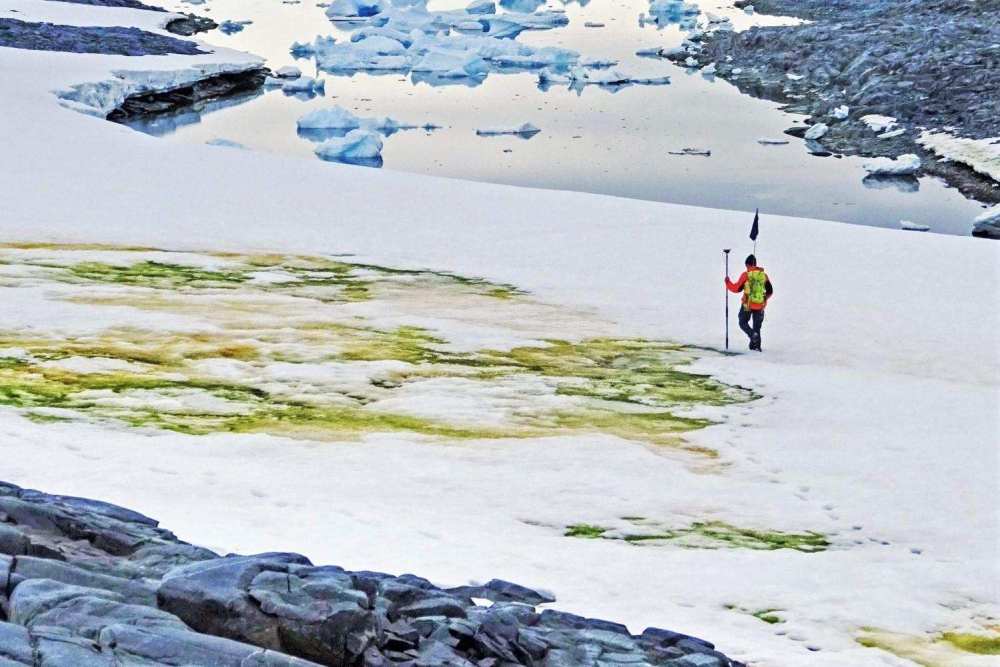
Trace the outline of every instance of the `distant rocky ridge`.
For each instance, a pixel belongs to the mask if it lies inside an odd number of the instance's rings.
[[[1000,202],[1000,188],[996,182],[959,163],[941,160],[918,145],[919,128],[947,128],[958,136],[978,139],[1000,137],[1000,0],[736,0],[736,7],[753,6],[755,12],[801,17],[811,22],[796,26],[752,28],[741,33],[719,30],[697,35],[687,49],[664,55],[683,62],[692,57],[699,66],[715,65],[715,74],[732,82],[745,93],[787,104],[788,110],[810,115],[812,124],[825,123],[830,129],[816,142],[821,149],[844,154],[897,157],[908,152],[922,156],[923,172],[940,176],[968,196],[990,204]],[[896,117],[900,133],[875,132],[861,118],[870,114]]]
[[[739,667],[704,640],[653,627],[633,636],[623,625],[535,607],[553,601],[549,595],[496,579],[485,585],[442,589],[417,576],[347,571],[335,566],[314,566],[306,557],[292,553],[224,556],[184,542],[143,514],[98,501],[47,494],[0,482],[0,666],[71,667],[151,666],[294,667],[321,665],[344,667],[511,667],[517,665],[548,667],[626,666]]]

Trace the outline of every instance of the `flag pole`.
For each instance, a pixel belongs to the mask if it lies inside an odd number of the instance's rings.
[[[728,287],[724,286],[725,310],[725,349],[729,351],[729,312]],[[728,260],[731,249],[727,248],[723,250],[725,258],[725,274],[727,281],[729,277]]]

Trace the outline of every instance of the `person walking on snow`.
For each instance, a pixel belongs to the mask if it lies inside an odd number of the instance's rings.
[[[725,279],[725,284],[728,290],[735,293],[742,291],[741,307],[738,318],[740,329],[749,337],[749,350],[761,351],[761,331],[766,305],[773,292],[773,287],[763,268],[757,266],[757,261],[754,255],[750,253],[745,260],[746,270],[736,282],[732,282],[727,275]]]

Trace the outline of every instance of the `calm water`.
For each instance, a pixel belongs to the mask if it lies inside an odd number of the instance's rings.
[[[619,70],[635,76],[671,76],[667,86],[632,86],[616,90],[590,86],[578,93],[561,86],[540,90],[536,73],[490,74],[482,84],[436,87],[402,74],[320,74],[326,81],[326,94],[308,100],[273,90],[133,127],[170,140],[201,143],[224,138],[251,149],[313,158],[314,142],[297,134],[295,121],[307,112],[338,104],[361,116],[386,115],[404,122],[444,126],[437,131],[409,130],[385,138],[383,168],[511,184],[602,193],[644,199],[793,215],[896,228],[901,218],[929,225],[934,232],[966,234],[981,207],[935,179],[874,188],[863,183],[862,159],[809,156],[802,141],[781,133],[801,118],[778,110],[777,105],[745,96],[728,83],[677,67],[666,61],[635,56],[637,48],[679,45],[685,35],[678,26],[640,25],[639,15],[649,9],[647,0],[596,0],[566,5],[550,0],[548,7],[564,8],[570,25],[548,31],[523,32],[517,40],[533,46],[560,46],[579,51],[582,57],[620,60]],[[244,31],[229,35],[216,30],[203,36],[206,41],[262,55],[273,69],[295,63],[307,74],[317,74],[312,60],[293,60],[288,51],[292,41],[311,42],[316,35],[335,35],[340,42],[349,40],[350,31],[338,29],[311,0],[289,5],[276,0],[211,0],[195,10],[218,20],[254,20]],[[776,25],[788,20],[748,15],[713,1],[700,4],[702,10],[732,17],[737,29],[754,24]],[[521,125],[529,121],[543,130],[529,140],[513,137],[478,137],[476,127]],[[430,10],[464,7],[468,1],[432,0]],[[710,149],[711,157],[670,155],[686,147]],[[763,146],[759,138],[788,139],[789,145]],[[170,0],[166,6],[190,12],[191,6]],[[605,23],[603,28],[584,28],[585,21]]]

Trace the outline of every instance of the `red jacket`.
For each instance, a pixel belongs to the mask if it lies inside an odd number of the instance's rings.
[[[743,272],[735,283],[731,281],[728,276],[725,279],[725,284],[728,290],[735,293],[743,291],[747,280],[747,274],[751,271],[764,271],[763,267],[750,267],[747,271]],[[769,279],[765,274],[765,300],[763,304],[750,304],[749,310],[763,310],[766,306],[769,299],[773,293],[773,288]],[[742,307],[747,307],[748,295],[744,292],[741,301]]]

